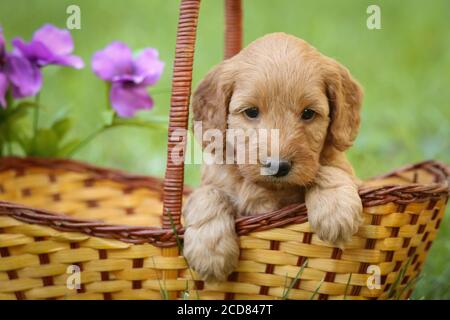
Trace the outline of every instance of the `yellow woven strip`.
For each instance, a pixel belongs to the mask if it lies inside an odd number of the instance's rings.
[[[83,262],[93,260],[98,260],[99,258],[97,250],[89,248],[80,248],[76,249],[71,249],[63,250],[56,252],[51,255],[51,261],[57,263],[66,263],[71,264],[79,262]]]
[[[82,284],[85,284],[97,282],[101,282],[101,272],[93,271],[82,271],[80,279]],[[66,285],[67,283],[68,278],[69,274],[67,273],[63,273],[63,274],[56,276],[53,278],[55,286],[56,285]]]
[[[59,232],[54,229],[44,226],[42,226],[34,224],[20,224],[22,225],[15,226],[8,228],[7,232],[9,233],[13,233],[22,234],[33,237],[39,237],[54,236],[58,234],[58,233]]]
[[[345,294],[345,290],[346,286],[345,284],[340,284],[329,282],[324,282],[313,280],[305,280],[300,282],[300,284],[299,288],[303,290],[308,291],[312,293],[316,291],[317,289],[317,293],[322,294],[337,295],[341,295]]]
[[[250,233],[249,236],[257,238],[269,240],[284,241],[295,241],[299,239],[299,232],[297,232],[287,229],[277,228],[259,232]]]
[[[41,279],[17,278],[19,279],[15,279],[6,281],[1,281],[0,284],[0,292],[5,293],[13,292],[22,291],[42,286],[42,281]]]
[[[357,273],[361,263],[354,261],[337,260],[331,259],[326,259],[312,258],[308,260],[308,267],[327,272],[346,273],[352,272],[353,273]]]
[[[333,250],[332,248],[316,246],[317,245],[306,244],[295,242],[282,242],[279,247],[279,250],[286,253],[293,254],[298,256],[302,256],[322,258],[329,258],[332,254]]]
[[[373,239],[383,239],[387,237],[390,237],[391,231],[391,229],[387,227],[382,226],[368,225],[362,225],[358,231],[357,234],[359,237]]]
[[[69,243],[65,243],[56,241],[48,240],[44,240],[46,241],[42,241],[32,242],[20,247],[15,250],[15,254],[23,254],[27,253],[34,254],[39,254],[57,252],[63,250],[68,250],[70,247]]]
[[[100,260],[94,260],[83,263],[83,271],[102,271],[106,272],[115,271],[126,269],[131,269],[132,267],[132,260],[122,259],[104,259]]]
[[[29,254],[24,254],[22,255],[13,255],[8,257],[4,257],[0,258],[0,271],[6,271],[15,270],[30,266],[36,266],[40,264],[38,256]]]
[[[15,226],[23,225],[23,223],[15,219],[5,216],[0,216],[0,228],[7,228]]]
[[[67,270],[67,265],[61,264],[51,263],[53,264],[42,265],[38,265],[31,267],[26,267],[17,271],[19,278],[41,278],[49,276],[54,276],[66,274]]]
[[[404,238],[386,238],[384,239],[378,240],[375,245],[375,249],[382,251],[393,251],[402,248],[404,242]]]
[[[157,255],[161,255],[161,248],[156,247],[152,245],[146,244],[141,245],[135,245],[130,247],[126,249],[112,250],[108,251],[108,259],[130,259],[145,258]]]
[[[367,284],[367,279],[371,276],[368,274],[351,274],[347,273],[345,274],[336,274],[334,281],[336,283],[347,285],[347,282],[349,285],[366,286]],[[349,283],[349,280],[350,276],[351,278]],[[349,295],[350,291],[350,289],[348,293]]]
[[[301,268],[302,267],[296,266],[275,266],[274,269],[273,274],[279,275],[279,276],[283,277],[285,281],[287,280],[289,284],[293,278],[294,279],[298,275]],[[303,267],[303,272],[301,274],[301,279],[318,280],[320,280],[324,278],[326,274],[326,272],[318,270],[311,268],[305,267],[304,269]]]
[[[397,211],[399,209],[398,208],[397,204],[391,202],[383,205],[367,207],[364,208],[364,213],[370,214],[383,215],[389,214]]]
[[[73,294],[73,290],[68,289],[67,286],[63,286],[59,285],[61,286],[52,286],[36,288],[31,289],[26,292],[26,295],[28,299],[40,299],[57,298],[64,297],[70,294]]]
[[[382,257],[381,253],[377,250],[365,249],[351,249],[347,250],[344,250],[342,254],[341,259],[350,261],[354,261],[372,263],[378,263],[382,261],[381,259]]]
[[[288,293],[287,299],[298,300],[308,300],[312,297],[313,293],[313,291],[308,291],[292,288]],[[274,287],[269,289],[268,294],[270,297],[271,295],[273,299],[278,298],[283,298],[287,290],[283,287]]]
[[[86,290],[89,292],[99,292],[103,293],[110,292],[118,292],[127,289],[129,290],[132,287],[131,282],[122,280],[110,280],[108,281],[104,281],[94,282],[86,284]]]
[[[17,299],[14,293],[0,293],[0,300],[15,300]]]
[[[131,247],[131,244],[116,240],[112,239],[108,239],[95,237],[90,237],[90,238],[82,243],[81,246],[84,247],[96,249],[123,249]]]
[[[118,279],[125,280],[133,281],[131,280],[151,280],[160,279],[162,278],[162,274],[160,270],[148,269],[149,268],[129,269],[128,268],[120,271],[116,271],[112,274]]]
[[[240,248],[247,249],[270,249],[270,241],[268,240],[263,240],[248,236],[243,236],[241,237],[240,238]]]
[[[205,283],[204,288],[205,291],[209,291],[214,292],[218,291],[223,292],[244,293],[247,294],[258,294],[260,290],[260,286],[256,284],[246,282],[242,279],[240,280],[243,282],[233,282],[211,283]]]
[[[34,241],[34,239],[30,237],[20,234],[0,234],[0,248],[5,247],[9,247],[23,245]]]
[[[162,289],[168,291],[182,291],[186,289],[187,282],[189,287],[188,288],[192,289],[194,285],[194,283],[193,282],[189,282],[185,280],[171,279],[161,279],[159,280],[147,280],[142,282],[142,287],[146,289],[158,290]]]
[[[253,261],[249,260],[241,260],[240,259],[239,264],[236,270],[238,272],[265,272],[266,268],[266,264]]]
[[[286,277],[281,275],[273,274],[250,273],[241,273],[243,274],[239,274],[239,281],[255,284],[259,286],[280,287],[284,287],[286,283]]]
[[[79,242],[84,240],[89,239],[89,236],[85,234],[77,232],[58,232],[52,236],[56,240],[66,242]]]
[[[170,270],[173,269],[183,269],[187,268],[186,262],[184,258],[182,257],[174,257],[154,256],[156,257],[151,257],[144,260],[144,267],[148,268],[161,269],[166,269]]]
[[[300,224],[296,224],[290,225],[285,227],[286,229],[300,232],[304,233],[307,232],[312,232],[312,230],[308,222],[307,222]]]
[[[251,260],[268,264],[290,264],[295,265],[297,261],[298,257],[293,255],[273,250],[251,249],[245,249],[241,251],[241,259],[246,260]]]
[[[390,227],[401,227],[401,226],[409,224],[411,220],[411,215],[405,213],[401,213],[395,212],[384,216],[383,215],[380,225]]]
[[[426,210],[427,206],[428,206],[428,202],[413,202],[408,204],[407,204],[405,208],[405,213],[414,214],[421,214],[422,211]]]

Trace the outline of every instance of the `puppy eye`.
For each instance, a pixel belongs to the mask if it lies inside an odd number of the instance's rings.
[[[259,113],[259,109],[256,107],[251,107],[249,108],[244,110],[245,115],[249,118],[254,119],[258,117]]]
[[[310,109],[306,108],[308,109],[304,109],[301,115],[301,119],[304,120],[311,120],[316,114],[316,112],[314,110]]]

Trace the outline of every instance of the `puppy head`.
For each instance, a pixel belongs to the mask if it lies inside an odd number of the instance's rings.
[[[256,40],[234,57],[223,62],[214,68],[200,84],[193,97],[194,120],[202,122],[203,131],[210,129],[220,130],[226,138],[225,130],[233,129],[236,134],[245,134],[245,139],[233,141],[233,148],[244,148],[247,162],[236,164],[242,176],[256,183],[275,186],[298,185],[307,185],[313,181],[320,165],[321,155],[331,149],[343,151],[350,147],[357,134],[360,120],[359,114],[362,98],[362,90],[357,82],[352,78],[347,69],[334,60],[324,56],[304,41],[295,37],[281,33],[275,33]],[[271,162],[275,162],[278,171],[272,175],[261,175],[261,169]],[[267,130],[267,153],[261,152],[261,129]],[[251,163],[249,153],[257,156],[256,163]],[[270,132],[278,132],[278,140],[275,135]],[[230,136],[226,142],[230,147]]]

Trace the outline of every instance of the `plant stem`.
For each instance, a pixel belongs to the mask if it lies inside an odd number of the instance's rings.
[[[132,126],[145,128],[152,129],[165,129],[167,126],[167,120],[160,118],[154,118],[150,120],[129,119],[127,119],[115,118],[112,124],[112,126]]]
[[[35,103],[33,115],[33,125],[32,130],[33,128],[33,136],[31,142],[31,150],[34,150],[36,141],[37,132],[38,130],[39,119],[40,103],[39,105],[40,99],[40,93],[37,93],[35,97]]]
[[[13,153],[12,148],[12,143],[10,135],[10,129],[8,125],[7,126],[6,130],[7,136],[8,137],[6,137],[8,141],[6,145],[7,147],[7,152],[8,156],[12,156]]]
[[[103,132],[110,128],[112,128],[112,125],[108,125],[110,126],[105,126],[98,129],[89,135],[71,150],[67,153],[67,156],[70,157],[74,154],[79,150],[81,149],[96,137]]]
[[[13,152],[12,151],[12,144],[10,132],[10,126],[8,122],[9,121],[6,121],[5,126],[5,133],[7,153],[8,156],[11,156]],[[10,111],[13,107],[13,100],[12,91],[10,90],[8,90],[6,97],[6,109]]]
[[[33,136],[36,136],[38,128],[39,118],[39,107],[40,95],[38,92],[35,97],[35,107],[33,117]]]
[[[115,118],[112,124],[104,126],[95,131],[88,136],[70,151],[66,155],[70,157],[82,148],[99,135],[107,130],[111,128],[122,126],[131,126],[144,128],[149,129],[163,129],[167,127],[167,122],[157,118],[153,119],[149,122],[135,119],[130,120],[118,118]]]

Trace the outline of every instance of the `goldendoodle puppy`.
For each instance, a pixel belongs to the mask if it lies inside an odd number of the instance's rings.
[[[361,223],[362,204],[358,192],[358,181],[344,153],[353,143],[359,127],[362,90],[347,69],[334,60],[323,55],[303,40],[283,33],[274,33],[256,40],[234,57],[224,61],[210,71],[201,83],[193,96],[193,109],[196,126],[202,126],[203,132],[212,131],[216,141],[222,137],[223,150],[209,147],[203,136],[203,151],[213,160],[202,166],[202,186],[191,194],[183,210],[186,229],[184,237],[184,254],[192,268],[206,281],[223,281],[237,265],[239,257],[239,246],[235,228],[235,217],[262,213],[278,209],[290,204],[305,201],[308,211],[309,224],[320,239],[340,246],[351,238]],[[244,157],[262,148],[252,141],[250,132],[259,134],[260,129],[276,130],[277,144],[272,144],[273,137],[268,138],[269,146],[266,156],[258,153],[256,161],[225,161],[225,157],[236,154],[236,149],[245,148]],[[237,143],[226,134],[231,129],[247,136]]]

